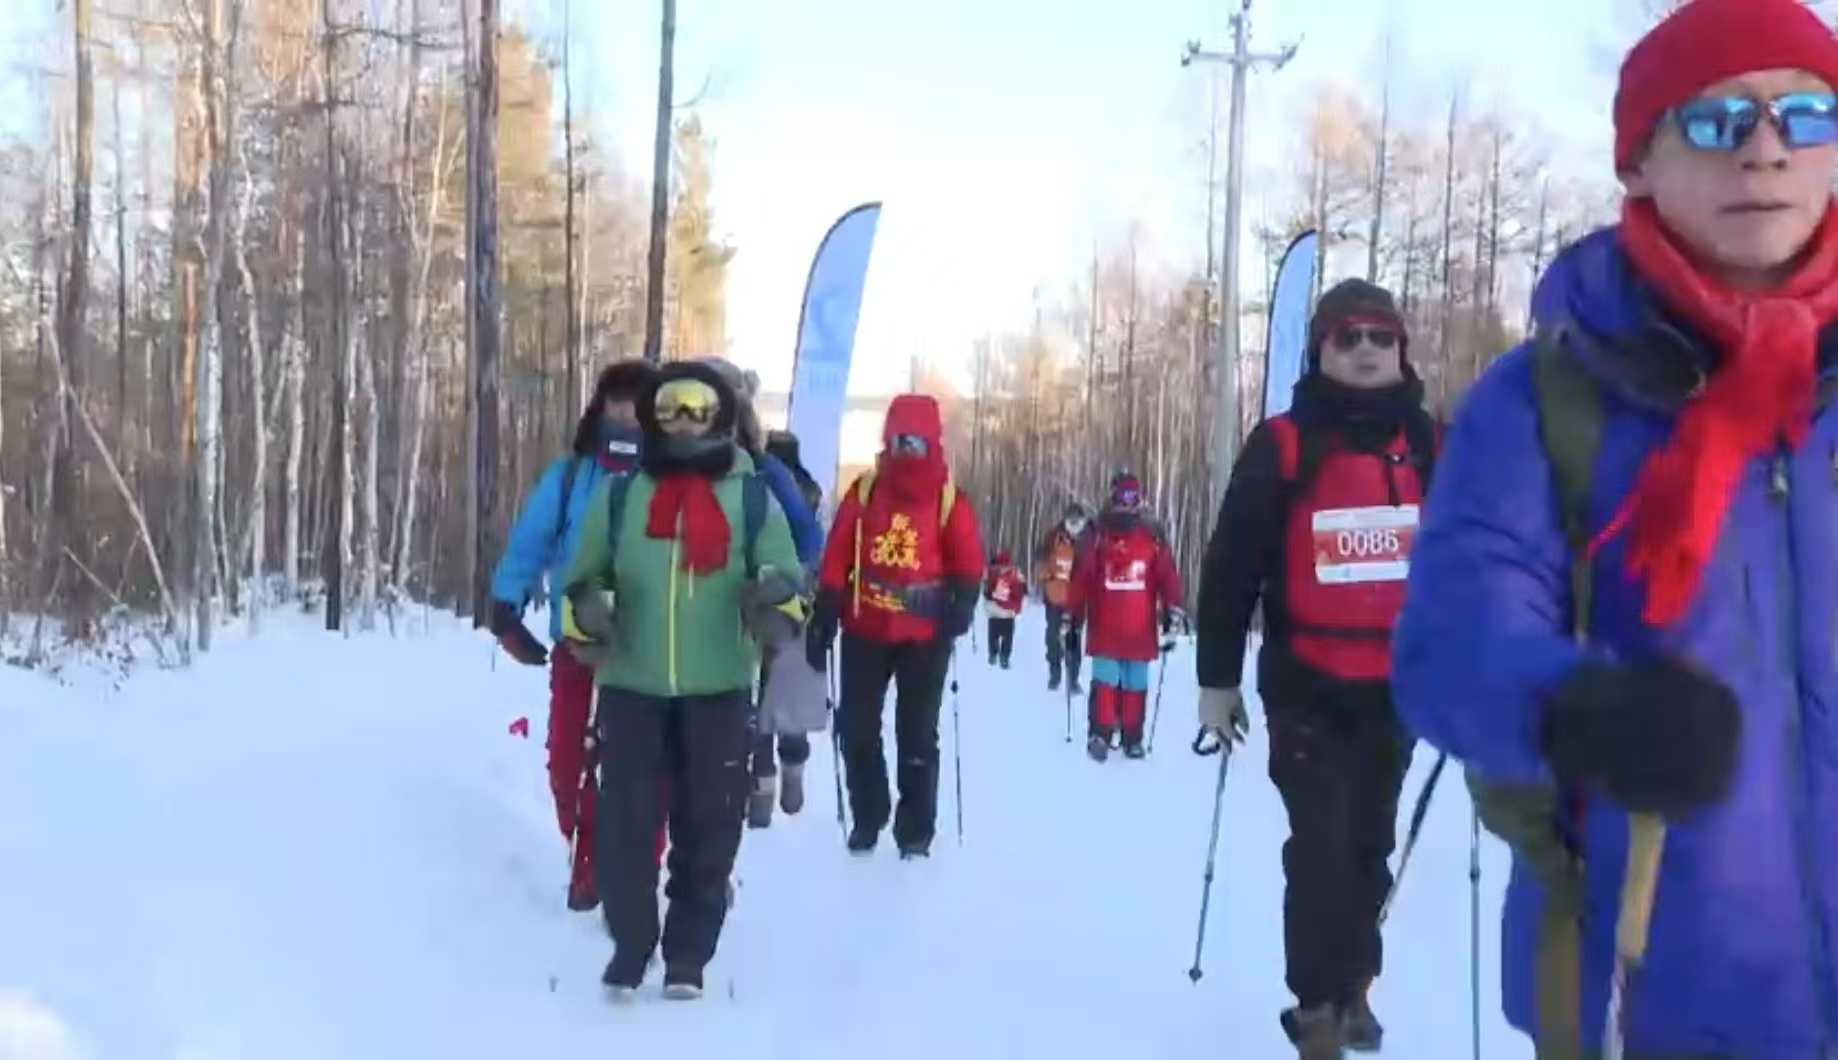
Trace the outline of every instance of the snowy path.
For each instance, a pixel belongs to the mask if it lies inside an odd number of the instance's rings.
[[[594,915],[570,914],[560,904],[565,850],[553,824],[542,773],[542,677],[494,658],[486,638],[436,618],[433,634],[336,638],[278,618],[258,640],[228,639],[192,673],[142,673],[119,692],[58,688],[36,677],[0,669],[0,1058],[7,1060],[291,1060],[669,1055],[720,1058],[1215,1058],[1282,1060],[1281,843],[1287,824],[1264,770],[1262,727],[1232,766],[1203,982],[1188,983],[1215,764],[1187,753],[1194,713],[1186,647],[1171,667],[1155,756],[1096,766],[1064,738],[1064,701],[1046,692],[1037,617],[1022,620],[1015,671],[993,671],[960,651],[965,841],[957,845],[948,712],[938,843],[930,863],[900,864],[887,845],[867,864],[847,857],[837,832],[828,742],[813,757],[808,810],[744,839],[739,899],[702,1003],[609,1008],[596,984],[609,948]],[[1388,933],[1388,970],[1375,996],[1394,1058],[1463,1060],[1469,1052],[1468,802],[1454,773],[1448,774]],[[1498,1021],[1496,933],[1505,854],[1487,841],[1482,886],[1482,1006],[1487,1060],[1523,1060],[1531,1051]],[[1432,760],[1421,751],[1405,799],[1413,801]],[[523,713],[534,723],[527,742],[505,731]]]

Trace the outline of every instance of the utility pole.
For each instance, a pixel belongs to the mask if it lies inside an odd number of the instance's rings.
[[[1216,506],[1222,500],[1238,450],[1241,417],[1238,392],[1242,358],[1239,331],[1239,250],[1243,186],[1244,120],[1247,73],[1260,65],[1278,71],[1293,58],[1299,45],[1294,43],[1272,53],[1254,53],[1249,50],[1249,11],[1252,0],[1240,0],[1239,8],[1229,19],[1233,40],[1231,53],[1202,51],[1199,40],[1188,41],[1182,59],[1183,68],[1197,61],[1227,63],[1232,69],[1229,121],[1229,148],[1223,242],[1219,271],[1219,317],[1218,340],[1219,403],[1214,450],[1213,500]]]

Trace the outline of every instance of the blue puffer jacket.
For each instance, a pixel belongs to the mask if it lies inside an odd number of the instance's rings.
[[[600,457],[571,454],[553,462],[537,480],[511,530],[506,549],[494,571],[491,588],[493,599],[523,609],[545,576],[551,576],[563,569],[572,553],[584,511],[597,486],[613,472]],[[552,607],[550,611],[550,639],[557,642],[561,635],[561,609]],[[561,493],[571,465],[576,467],[565,503]]]
[[[1838,742],[1838,412],[1823,406],[1803,446],[1754,460],[1732,501],[1722,537],[1691,610],[1675,627],[1649,631],[1640,621],[1642,590],[1626,574],[1625,535],[1614,537],[1596,556],[1590,651],[1627,658],[1659,650],[1684,654],[1712,670],[1736,691],[1744,712],[1743,744],[1734,789],[1725,802],[1671,826],[1659,879],[1648,959],[1629,996],[1629,1050],[1766,1060],[1820,1060],[1838,1055]],[[1495,364],[1468,394],[1446,440],[1413,554],[1407,602],[1396,631],[1393,680],[1398,708],[1418,735],[1493,778],[1524,781],[1547,775],[1538,744],[1543,698],[1585,651],[1569,638],[1569,559],[1548,461],[1540,441],[1529,350],[1521,347]],[[1664,321],[1607,230],[1560,255],[1538,288],[1533,308],[1540,325],[1571,328],[1566,347],[1603,386],[1605,423],[1588,518],[1597,530],[1618,510],[1644,457],[1670,435],[1677,405],[1710,358],[1698,344]],[[1627,833],[1626,812],[1595,794],[1583,806],[1578,843],[1587,869],[1583,1011],[1587,1041],[1601,1042]],[[1516,866],[1506,903],[1502,955],[1506,1015],[1521,1030],[1533,1027],[1533,954],[1542,893],[1523,866]],[[1821,345],[1821,377],[1833,378],[1838,337],[1829,328]]]

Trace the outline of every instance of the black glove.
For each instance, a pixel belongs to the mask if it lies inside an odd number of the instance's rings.
[[[1544,751],[1556,775],[1566,783],[1597,786],[1629,810],[1674,819],[1721,800],[1730,788],[1739,756],[1743,718],[1735,694],[1715,676],[1683,659],[1659,657],[1621,664],[1592,662],[1579,665],[1552,694],[1547,704],[1542,737]]]
[[[806,629],[806,660],[812,668],[820,672],[827,672],[828,655],[836,637],[840,619],[840,602],[834,592],[820,592],[816,598],[811,617]]]
[[[900,587],[897,591],[898,599],[905,612],[919,618],[941,623],[946,619],[952,600],[951,589],[936,583]]]
[[[530,631],[522,620],[520,610],[512,605],[502,601],[493,601],[488,627],[508,655],[525,666],[545,666],[548,661],[548,650]]]
[[[957,583],[952,586],[944,626],[949,639],[955,640],[967,634],[974,623],[979,587],[973,583]]]

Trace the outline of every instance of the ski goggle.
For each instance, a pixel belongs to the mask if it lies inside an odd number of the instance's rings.
[[[665,383],[658,391],[654,403],[655,417],[660,425],[681,422],[703,425],[712,423],[720,411],[720,398],[714,389],[700,380],[680,379]]]
[[[1675,107],[1670,116],[1686,143],[1700,151],[1729,153],[1743,147],[1765,118],[1773,125],[1783,144],[1790,149],[1802,149],[1838,142],[1838,97],[1829,92],[1786,93],[1767,100],[1738,97],[1700,97]]]
[[[1376,326],[1342,326],[1333,331],[1331,339],[1336,349],[1347,353],[1367,343],[1377,350],[1391,350],[1396,346],[1398,339],[1397,332],[1393,329]]]
[[[930,444],[924,437],[914,434],[898,434],[888,439],[888,451],[895,456],[908,457],[923,457],[929,453]]]

